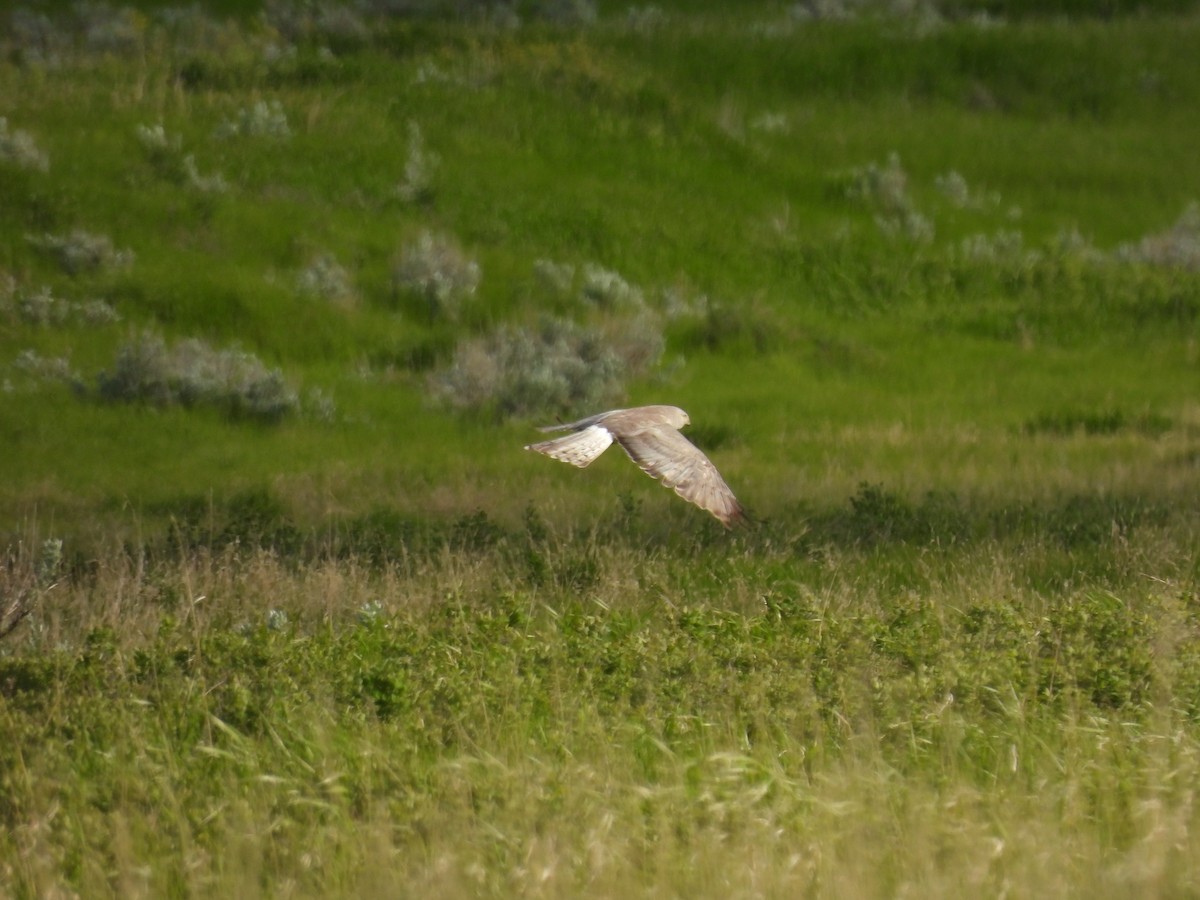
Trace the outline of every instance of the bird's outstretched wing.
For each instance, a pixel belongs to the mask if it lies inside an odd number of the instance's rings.
[[[630,432],[618,432],[613,436],[634,462],[647,473],[675,491],[680,497],[709,512],[727,527],[747,522],[745,510],[707,456],[678,431],[666,424]]]

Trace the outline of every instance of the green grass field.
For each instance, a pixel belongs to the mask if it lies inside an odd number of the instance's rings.
[[[1189,4],[952,2],[936,5],[711,3],[645,6],[548,2],[376,17],[387,4],[268,4],[265,12],[87,5],[50,17],[37,5],[0,15],[0,897],[603,897],[1192,896],[1200,877],[1200,316],[1199,17]],[[646,478],[615,449],[583,472],[525,451],[538,425],[641,402],[677,404],[756,524],[732,533]]]

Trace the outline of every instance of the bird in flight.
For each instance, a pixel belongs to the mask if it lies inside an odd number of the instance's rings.
[[[569,431],[567,435],[524,447],[582,468],[590,464],[615,441],[641,469],[673,490],[685,500],[709,512],[728,528],[748,521],[746,512],[711,461],[678,430],[691,423],[688,413],[677,407],[662,404],[604,412],[570,423],[539,428],[542,432]]]

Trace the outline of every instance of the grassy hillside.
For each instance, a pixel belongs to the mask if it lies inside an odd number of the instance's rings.
[[[99,896],[859,896],[1009,894],[1178,896],[1196,882],[1194,778],[1200,753],[1200,517],[1200,177],[1198,18],[1186,5],[955,3],[898,13],[882,4],[707,4],[551,3],[374,18],[361,7],[273,4],[224,19],[221,9],[81,6],[60,17],[19,9],[0,36],[0,633],[0,893]],[[539,425],[617,404],[676,403],[757,524],[732,534],[646,478],[614,451],[583,472],[522,451]]]
[[[1188,101],[1200,92],[1188,55],[1194,20],[918,26],[905,18],[804,24],[770,10],[748,15],[611,17],[588,29],[507,28],[396,20],[360,33],[280,31],[287,24],[191,24],[138,16],[111,22],[109,44],[65,32],[50,52],[9,41],[7,140],[36,154],[3,165],[6,399],[2,416],[13,459],[3,488],[9,529],[35,517],[70,532],[112,502],[154,524],[174,500],[267,485],[291,509],[316,478],[328,508],[295,514],[362,509],[356,486],[416,510],[431,500],[429,484],[460,483],[465,474],[533,496],[566,477],[517,452],[531,419],[574,414],[598,403],[670,398],[741,442],[734,480],[811,482],[825,446],[877,453],[877,440],[847,441],[845,429],[900,426],[914,434],[983,429],[978,464],[1002,480],[1012,452],[988,452],[1048,417],[1111,416],[1184,428],[1194,420],[1195,218],[1186,205],[1200,193],[1191,159],[1197,128]],[[568,382],[486,389],[469,379],[435,390],[461,344],[555,317],[594,337],[623,377],[547,375]],[[145,332],[166,343],[202,340],[209,357],[177,361],[189,381],[163,409],[162,371],[115,372],[122,346],[146,366]],[[235,385],[210,384],[237,349],[262,363]],[[922,473],[917,443],[905,488],[945,488],[940,476]],[[794,493],[765,489],[747,500],[768,518]],[[881,472],[867,468],[832,486],[831,500]],[[482,508],[494,516],[510,506],[502,491]],[[504,339],[487,351],[499,365]],[[1021,457],[1040,452],[1022,438]]]

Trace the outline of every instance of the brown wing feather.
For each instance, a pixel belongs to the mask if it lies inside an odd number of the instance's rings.
[[[678,431],[669,426],[660,426],[635,431],[631,433],[615,433],[614,437],[634,462],[647,473],[675,491],[682,498],[711,513],[727,527],[745,521],[745,511],[710,460],[700,450]]]

